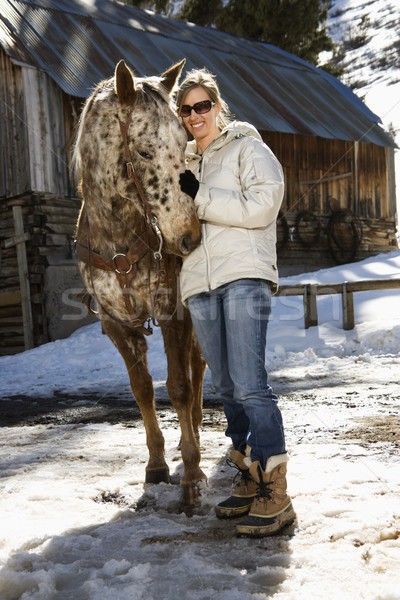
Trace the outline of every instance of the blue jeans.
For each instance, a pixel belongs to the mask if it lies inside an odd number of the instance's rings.
[[[269,284],[265,280],[251,279],[240,279],[208,292],[197,294],[187,300],[198,342],[211,372],[213,385],[222,402],[228,425],[226,435],[231,438],[234,449],[244,452],[247,443],[251,448],[251,461],[259,460],[264,470],[269,457],[286,452],[282,416],[277,404],[278,400],[268,383],[268,375],[265,365],[265,354],[267,327],[271,309],[271,292]]]

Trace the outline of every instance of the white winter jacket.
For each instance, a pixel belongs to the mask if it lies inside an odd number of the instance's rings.
[[[276,221],[283,197],[284,181],[281,165],[254,127],[247,123],[235,121],[227,126],[215,140],[207,147],[202,156],[196,154],[196,141],[188,142],[186,155],[188,167],[200,181],[199,189],[194,201],[202,229],[201,245],[184,259],[181,273],[181,290],[183,302],[192,295],[212,290],[232,281],[244,278],[256,278],[270,281],[276,287],[278,280],[276,261]]]

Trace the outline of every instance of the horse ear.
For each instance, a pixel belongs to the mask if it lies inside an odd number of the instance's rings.
[[[162,79],[162,83],[164,87],[165,87],[169,94],[171,94],[178,79],[185,64],[186,60],[187,59],[183,59],[183,60],[173,66],[161,75]]]
[[[117,65],[115,71],[115,91],[122,105],[131,105],[135,102],[136,96],[136,91],[133,74],[127,66],[124,60],[121,60]]]

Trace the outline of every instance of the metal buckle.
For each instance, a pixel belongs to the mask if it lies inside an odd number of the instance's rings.
[[[126,275],[130,273],[133,267],[132,263],[129,265],[129,269],[118,269],[118,265],[116,259],[119,257],[123,257],[127,259],[127,263],[129,264],[126,254],[118,253],[113,256],[112,261],[114,262],[115,268],[116,273],[121,274],[122,272],[125,276]]]
[[[158,250],[153,253],[154,259],[160,261],[162,258],[162,254],[163,240],[161,232],[158,226],[158,223],[157,218],[153,213],[152,215],[152,219],[150,222],[151,227],[152,225],[153,230],[157,236],[159,242],[159,246]]]

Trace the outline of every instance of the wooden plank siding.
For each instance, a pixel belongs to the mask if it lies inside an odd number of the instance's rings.
[[[13,207],[20,207],[23,220],[23,226],[27,236],[26,245],[32,308],[34,346],[48,341],[45,288],[44,284],[47,267],[54,264],[74,264],[73,241],[80,204],[69,169],[73,135],[82,99],[70,98],[43,71],[24,64],[14,64],[0,48],[0,301],[0,354],[8,354],[22,351],[24,347],[24,324],[22,316],[20,281],[18,269],[17,248],[13,241],[16,234],[13,218]]]
[[[33,67],[27,66],[15,65],[0,48],[0,197],[15,197],[28,191],[70,195],[73,189],[69,177],[66,150],[66,141],[70,137],[72,125],[69,121],[66,129],[65,106],[69,104],[66,96],[47,74]]]
[[[328,220],[334,211],[347,211],[349,222],[353,221],[362,235],[355,259],[359,260],[378,253],[391,251],[397,248],[396,227],[396,205],[394,191],[394,181],[393,150],[369,143],[347,141],[273,132],[262,132],[263,138],[281,162],[285,177],[285,192],[282,208],[290,234],[285,247],[278,249],[278,264],[281,275],[289,275],[335,265],[337,261],[332,257],[327,240],[326,231]],[[314,223],[302,223],[303,237],[313,238],[318,227],[322,230],[318,242],[305,248],[296,234],[296,219],[301,211],[309,211],[315,218]],[[350,225],[343,225],[340,235],[343,245],[351,246],[352,229]],[[278,239],[284,238],[282,220],[278,224]]]
[[[393,217],[393,199],[388,195],[386,149],[380,146],[358,142],[335,140],[272,132],[262,132],[263,138],[279,159],[284,169],[286,184],[285,196],[282,208],[285,211],[296,211],[307,210],[321,214],[330,214],[332,202],[337,208],[349,210],[361,218],[384,218]]]
[[[25,112],[25,97],[20,66],[14,66],[1,49],[0,51],[0,197],[15,196],[30,188],[29,161],[27,130],[27,124]]]
[[[64,124],[64,102],[63,93],[49,77],[48,75],[36,69],[28,67],[22,67],[22,73],[25,90],[29,90],[29,96],[25,93],[27,126],[29,145],[29,155],[31,190],[34,191],[52,193],[56,195],[63,194],[67,195],[69,190],[68,173],[68,166],[64,152],[66,142]]]

